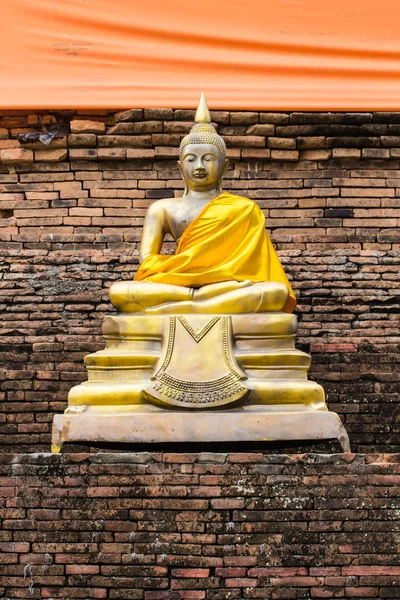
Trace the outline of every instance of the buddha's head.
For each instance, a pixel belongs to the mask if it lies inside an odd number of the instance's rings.
[[[215,189],[222,193],[222,181],[227,166],[225,141],[217,133],[211,122],[210,114],[204,94],[202,94],[195,117],[195,124],[188,135],[184,137],[180,145],[178,165],[185,183],[185,194],[188,190],[205,191]]]

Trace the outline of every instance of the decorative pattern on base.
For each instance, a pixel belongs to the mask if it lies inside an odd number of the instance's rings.
[[[174,316],[169,317],[167,338],[159,364],[144,393],[145,397],[171,405],[189,408],[206,408],[231,403],[241,398],[249,392],[248,388],[242,383],[247,377],[237,364],[233,356],[231,323],[229,315],[210,318],[206,315],[190,315],[185,318]]]

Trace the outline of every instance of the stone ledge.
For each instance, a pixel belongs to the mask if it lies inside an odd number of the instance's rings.
[[[0,453],[0,464],[13,466],[21,464],[44,465],[73,465],[87,462],[97,464],[114,464],[123,463],[144,464],[152,462],[174,464],[192,464],[197,463],[224,464],[247,463],[273,465],[308,465],[316,468],[320,465],[333,465],[346,467],[351,465],[351,470],[356,467],[361,469],[367,465],[389,471],[391,465],[400,465],[400,453],[350,453],[346,454],[338,453],[327,454],[310,452],[291,454],[276,454],[261,450],[238,452],[210,451],[188,451],[174,452],[156,449],[152,451],[116,451],[110,452],[100,451],[96,452],[64,453],[55,454],[50,452],[26,453]],[[400,483],[400,466],[399,468],[399,485]]]

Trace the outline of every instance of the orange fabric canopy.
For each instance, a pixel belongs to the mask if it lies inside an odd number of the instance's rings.
[[[400,110],[400,38],[399,34],[400,6],[398,0],[256,0],[248,4],[243,0],[187,2],[183,0],[3,0],[0,57],[0,109],[177,107],[196,108],[201,90],[205,92],[211,109],[283,110]]]

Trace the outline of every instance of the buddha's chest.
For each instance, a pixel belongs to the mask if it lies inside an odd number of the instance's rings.
[[[186,202],[173,207],[173,210],[168,210],[166,213],[167,228],[174,239],[178,241],[187,228],[199,215],[208,203],[209,202],[195,203],[197,204]]]

